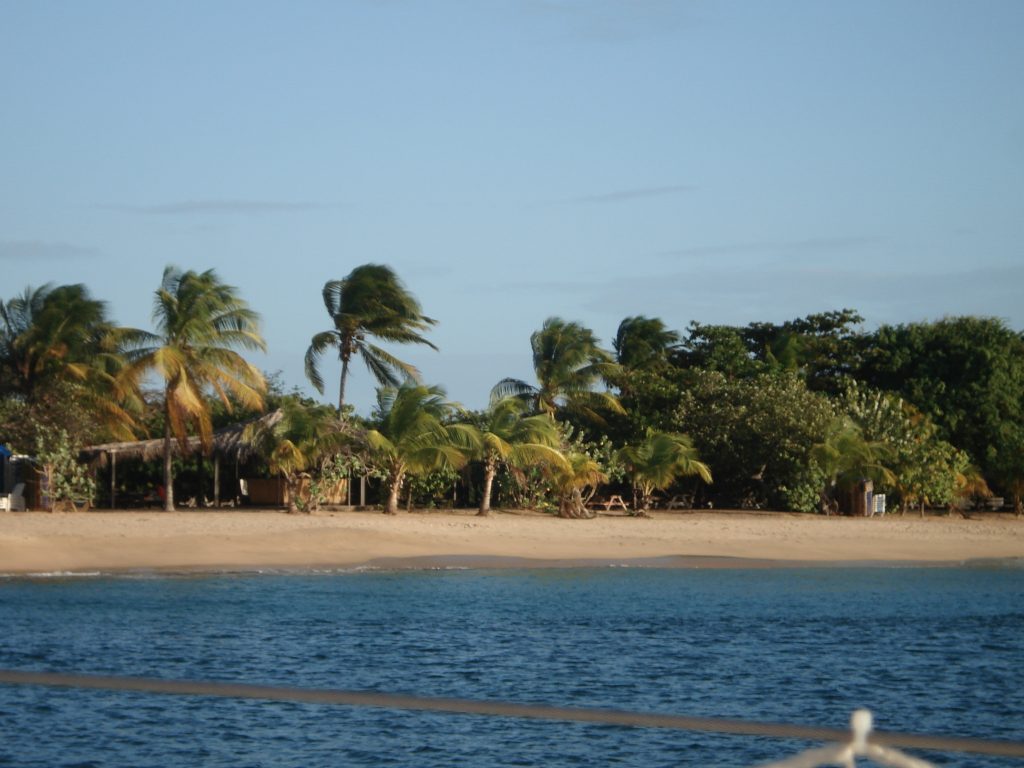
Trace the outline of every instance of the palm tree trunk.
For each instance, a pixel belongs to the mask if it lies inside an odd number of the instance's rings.
[[[346,383],[348,374],[349,360],[347,357],[342,357],[342,367],[340,379],[339,390],[338,411],[340,417],[343,412],[345,393]]]
[[[165,493],[164,500],[164,511],[175,511],[173,490],[172,447],[170,421],[168,417],[168,422],[165,431],[163,450],[163,473]]]
[[[496,467],[492,461],[488,460],[485,464],[485,471],[482,495],[478,516],[488,516],[490,512],[493,481],[496,473]]]
[[[299,485],[298,481],[299,479],[298,475],[293,476],[285,473],[284,477],[288,496],[288,501],[287,510],[289,514],[298,514],[300,510],[297,503],[298,497]]]
[[[388,499],[383,513],[393,515],[398,513],[398,506],[399,496],[403,478],[403,473],[397,473],[392,476],[389,491]]]

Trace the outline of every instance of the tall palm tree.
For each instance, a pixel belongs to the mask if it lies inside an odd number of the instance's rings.
[[[619,325],[613,344],[617,362],[626,369],[640,369],[647,368],[656,363],[667,360],[668,354],[682,342],[679,332],[667,329],[662,320],[643,316],[626,317]]]
[[[482,461],[484,470],[483,491],[478,515],[484,516],[489,515],[493,481],[502,464],[521,466],[531,463],[544,463],[554,466],[565,465],[565,458],[558,449],[561,437],[555,422],[545,415],[525,416],[523,402],[515,398],[506,398],[493,403],[484,416],[484,420],[480,428],[481,447],[479,457]]]
[[[635,489],[639,492],[640,514],[645,514],[655,490],[665,490],[680,477],[698,475],[705,483],[712,483],[710,468],[699,460],[691,440],[686,435],[649,430],[642,441],[622,447],[617,455],[626,467]]]
[[[479,448],[479,434],[471,425],[447,423],[455,411],[455,406],[447,401],[442,388],[407,383],[400,387],[385,387],[378,390],[378,427],[367,432],[365,438],[372,462],[385,473],[388,492],[384,513],[397,515],[399,494],[407,474],[421,475],[446,466],[456,469],[461,468]]]
[[[561,409],[573,411],[599,423],[603,421],[600,410],[625,413],[617,397],[606,391],[596,391],[593,387],[617,373],[620,369],[608,352],[600,348],[597,338],[591,330],[575,322],[568,322],[556,316],[545,321],[541,329],[531,335],[533,364],[538,383],[536,387],[524,381],[512,378],[503,379],[491,391],[491,402],[510,396],[518,397],[530,401],[538,412],[552,416]]]
[[[124,374],[124,380],[136,389],[148,372],[155,372],[164,382],[166,420],[163,457],[166,510],[173,511],[172,437],[177,439],[183,453],[187,451],[189,428],[195,426],[204,452],[211,449],[213,428],[206,397],[213,393],[230,410],[232,406],[230,395],[242,406],[262,410],[266,384],[261,372],[241,356],[235,349],[265,350],[265,343],[258,329],[258,315],[237,295],[237,289],[222,282],[212,269],[198,273],[167,266],[160,287],[155,294],[153,317],[157,332],[135,331],[131,337],[130,364]]]
[[[360,355],[370,372],[382,386],[398,387],[407,377],[418,381],[419,373],[415,367],[398,359],[368,339],[375,338],[390,342],[424,344],[436,350],[436,346],[419,333],[427,330],[437,322],[423,315],[419,303],[405,287],[389,266],[367,264],[355,268],[345,279],[327,281],[322,292],[323,301],[334,327],[313,336],[305,357],[305,374],[320,394],[324,392],[324,383],[319,370],[320,357],[330,348],[336,349],[342,364],[338,400],[338,412],[342,413],[350,361],[354,355]]]
[[[270,416],[253,422],[243,431],[243,439],[248,440],[265,459],[271,472],[283,476],[288,488],[288,509],[290,513],[299,512],[300,481],[324,461],[344,449],[351,442],[351,437],[333,408],[327,405],[307,405],[292,396],[283,400],[278,411]],[[312,511],[307,505],[306,511]]]

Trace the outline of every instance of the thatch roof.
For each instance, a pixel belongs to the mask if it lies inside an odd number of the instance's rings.
[[[118,459],[151,461],[163,457],[164,438],[148,440],[119,442],[87,446],[81,450],[80,457],[84,460],[102,467],[108,463],[110,455],[116,453]],[[212,445],[212,454],[242,462],[251,457],[254,451],[253,446],[243,438],[246,427],[253,423],[264,422],[269,425],[278,421],[282,416],[281,410],[276,410],[256,419],[214,430]],[[202,443],[198,437],[193,436],[188,439],[188,452],[200,451]],[[181,454],[181,447],[177,440],[172,440],[172,453],[177,456]]]

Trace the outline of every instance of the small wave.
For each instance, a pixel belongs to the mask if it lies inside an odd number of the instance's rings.
[[[51,571],[39,572],[17,573],[4,573],[0,574],[0,578],[10,579],[17,578],[46,579],[55,578],[92,578],[104,575],[101,571],[66,571]]]

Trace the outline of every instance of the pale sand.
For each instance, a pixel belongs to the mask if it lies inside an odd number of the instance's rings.
[[[497,513],[485,519],[468,512],[428,512],[388,516],[367,511],[290,515],[274,511],[134,511],[51,514],[37,512],[0,514],[0,574],[135,569],[204,570],[278,568],[339,568],[370,564],[388,567],[425,567],[447,565],[486,567],[632,563],[693,567],[729,564],[728,558],[742,558],[744,565],[812,563],[958,563],[979,559],[1024,558],[1024,521],[1003,514],[978,519],[898,517],[861,519],[778,513],[708,512],[660,514],[651,519],[603,516],[595,520],[566,520],[528,513]]]

